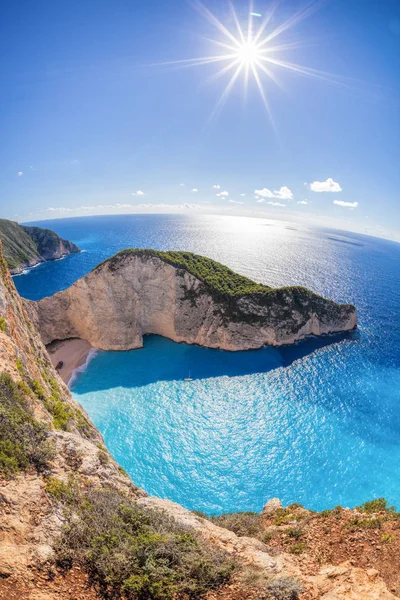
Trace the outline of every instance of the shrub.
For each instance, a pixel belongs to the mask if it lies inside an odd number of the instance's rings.
[[[383,534],[381,538],[382,543],[391,543],[395,540],[395,536],[390,534]]]
[[[46,399],[46,395],[44,390],[42,386],[38,380],[32,380],[31,383],[31,387],[33,391],[38,398],[39,399],[43,401]]]
[[[357,507],[358,511],[370,514],[381,512],[392,513],[396,512],[396,508],[393,506],[389,506],[385,498],[379,498],[374,500],[366,502],[363,504]]]
[[[191,599],[200,598],[210,590],[217,588],[229,580],[234,567],[222,552],[206,547],[190,531],[180,527],[164,513],[142,508],[117,490],[105,488],[99,489],[89,488],[86,492],[77,495],[57,549],[58,563],[65,567],[70,567],[75,563],[82,565],[102,598],[116,600],[120,598],[140,600],[170,600],[183,597]]]
[[[362,529],[368,529],[381,528],[382,524],[382,518],[363,518],[355,517],[347,522],[347,526],[353,529],[361,528]]]
[[[69,406],[64,403],[60,400],[57,400],[52,407],[51,412],[53,416],[53,424],[56,429],[67,430],[69,421],[72,415],[72,412]]]
[[[287,533],[288,536],[295,539],[300,539],[303,535],[304,532],[303,532],[302,528],[298,527],[291,527],[293,528],[289,528],[286,533]]]
[[[303,553],[307,547],[307,544],[304,542],[299,542],[289,547],[289,550],[292,554],[299,555]]]
[[[6,318],[0,318],[0,331],[5,332],[3,333],[8,333],[8,328],[7,323],[5,319]]]
[[[45,425],[35,420],[30,411],[23,392],[12,380],[7,374],[0,374],[0,473],[7,478],[33,465],[38,471],[45,469],[49,460],[54,456],[54,446],[48,438],[48,431]]]
[[[274,524],[278,526],[287,524],[299,518],[299,517],[294,514],[293,511],[288,508],[280,508],[275,511],[275,515]]]
[[[97,454],[98,459],[101,465],[103,465],[103,466],[109,463],[109,457],[105,451],[101,450],[99,450]]]
[[[46,491],[51,497],[65,504],[72,504],[75,500],[78,491],[77,484],[72,477],[70,478],[67,483],[54,477],[49,477],[46,481],[46,486],[45,484]]]
[[[303,590],[302,586],[294,579],[290,577],[281,577],[283,578],[278,578],[267,586],[266,593],[263,600],[298,600],[300,594]]]
[[[226,529],[233,531],[236,535],[241,536],[255,537],[264,531],[263,530],[260,514],[252,512],[239,512],[237,513],[229,513],[217,516],[210,517],[210,520],[217,525]]]
[[[16,366],[19,373],[22,379],[25,375],[25,372],[24,367],[22,362],[18,357],[16,360]]]

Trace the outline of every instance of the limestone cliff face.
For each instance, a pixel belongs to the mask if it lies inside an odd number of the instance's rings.
[[[66,290],[29,305],[45,345],[56,339],[79,337],[88,341],[97,348],[108,350],[124,350],[141,347],[144,334],[158,334],[175,341],[232,351],[258,348],[264,345],[278,346],[292,343],[309,335],[319,335],[350,330],[356,328],[357,318],[355,307],[347,304],[337,304],[302,288],[265,289],[258,293],[229,295],[221,293],[186,269],[165,261],[161,253],[138,251],[124,253],[116,260],[107,261]]]

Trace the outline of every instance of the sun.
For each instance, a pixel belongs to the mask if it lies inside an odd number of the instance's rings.
[[[261,50],[258,46],[251,41],[246,41],[240,45],[235,53],[238,59],[243,67],[249,67],[256,64],[258,60],[262,59],[262,55]]]
[[[264,15],[254,13],[250,2],[248,18],[246,23],[241,23],[231,4],[231,20],[233,27],[226,26],[199,0],[189,0],[193,7],[219,31],[219,38],[207,40],[219,49],[219,53],[197,58],[186,59],[161,63],[159,65],[186,67],[214,64],[220,64],[221,68],[209,79],[213,81],[224,76],[230,77],[211,115],[210,120],[216,115],[225,103],[237,81],[242,78],[246,97],[250,78],[255,82],[264,106],[268,113],[272,126],[275,127],[266,92],[265,83],[272,83],[283,88],[277,74],[278,70],[287,70],[332,84],[347,86],[347,78],[337,77],[325,72],[283,60],[282,53],[303,46],[305,42],[276,43],[277,38],[306,18],[319,7],[320,0],[309,0],[303,9],[291,15],[288,19],[277,26],[272,27],[272,19],[278,4],[278,0],[271,0],[270,8]]]

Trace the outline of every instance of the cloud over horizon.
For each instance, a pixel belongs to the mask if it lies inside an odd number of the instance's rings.
[[[264,188],[259,190],[255,189],[255,194],[264,198],[273,198],[283,200],[293,200],[293,193],[287,186],[283,186],[278,190],[271,191],[269,188]]]
[[[310,184],[305,184],[311,191],[318,192],[341,192],[342,189],[339,183],[334,181],[332,178],[328,178],[324,181],[315,181]]]
[[[338,200],[334,200],[333,203],[334,204],[342,207],[349,208],[354,208],[358,207],[358,202],[347,202]]]

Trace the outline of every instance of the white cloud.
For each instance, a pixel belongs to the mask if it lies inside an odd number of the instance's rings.
[[[259,203],[263,203],[266,201],[264,200],[265,199],[260,198],[256,199],[256,202]]]
[[[229,202],[235,204],[243,205],[244,203],[240,201],[237,201],[230,199]]]
[[[18,171],[17,174],[17,176],[21,177],[22,175],[23,177],[23,172],[22,171]]]
[[[68,212],[72,211],[72,209],[64,207],[51,207],[47,209],[47,210],[51,212]]]
[[[357,207],[358,206],[358,202],[348,202],[337,200],[335,200],[334,199],[333,204],[343,207],[352,209]]]
[[[268,202],[265,203],[272,206],[286,207],[286,205],[279,202],[268,201]]]
[[[222,187],[218,184],[214,185],[213,184],[213,188],[218,190]]]
[[[244,197],[244,196],[248,195],[245,193],[241,193],[240,196]]]
[[[185,187],[185,183],[181,183],[179,184],[181,187]]]
[[[137,191],[132,193],[133,196],[140,196],[144,195],[144,192],[140,190]]]
[[[198,192],[198,189],[197,188],[193,188],[192,191],[193,192]]]
[[[299,201],[296,203],[302,205],[306,205],[308,204],[308,200],[301,200],[303,201]]]
[[[229,196],[229,192],[227,191],[223,191],[221,192],[216,194],[216,196],[221,197],[225,197]]]
[[[310,190],[317,192],[341,192],[342,189],[339,183],[334,181],[332,178],[327,178],[327,180],[322,182],[317,181],[312,182],[309,186]]]
[[[259,190],[255,189],[255,194],[256,194],[265,198],[274,198],[282,200],[290,200],[293,198],[293,194],[291,190],[286,186],[282,186],[279,190],[270,191],[267,187]]]

